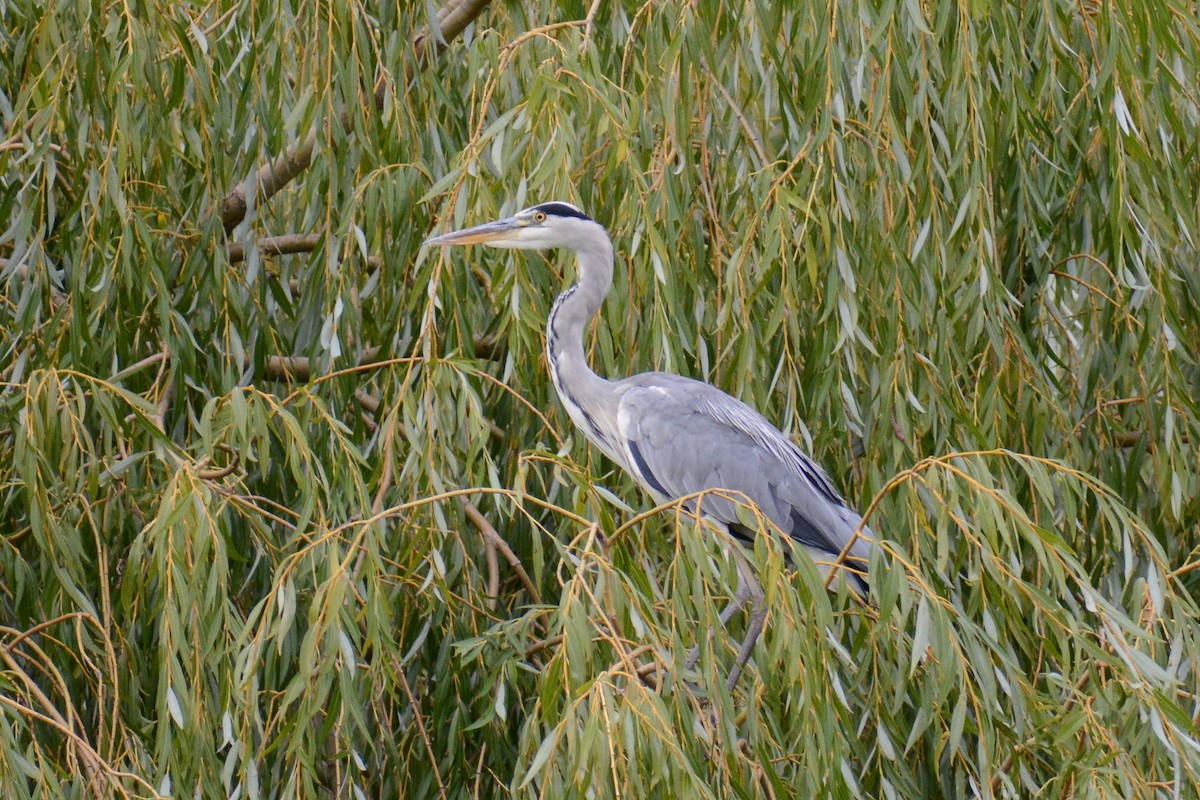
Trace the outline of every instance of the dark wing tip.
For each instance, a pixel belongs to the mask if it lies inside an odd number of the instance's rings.
[[[670,497],[671,493],[664,487],[659,479],[653,474],[636,441],[630,439],[628,447],[633,459],[635,467],[647,484],[651,486],[654,490],[664,497]]]
[[[553,201],[534,206],[531,210],[541,211],[549,216],[570,217],[586,220],[592,220],[582,210],[572,204],[561,201]]]

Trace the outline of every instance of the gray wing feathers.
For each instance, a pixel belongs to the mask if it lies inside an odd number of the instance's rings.
[[[828,554],[839,554],[862,518],[846,505],[822,469],[755,410],[710,385],[668,374],[648,373],[624,381],[617,413],[619,436],[628,462],[644,486],[662,502],[709,489],[725,489],[745,495],[777,526],[804,546]],[[701,513],[733,527],[740,524],[735,501],[708,495],[702,502]],[[866,559],[870,545],[860,537],[851,548],[851,554]]]

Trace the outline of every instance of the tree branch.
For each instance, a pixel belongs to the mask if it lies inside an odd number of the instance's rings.
[[[228,192],[220,203],[219,214],[226,233],[230,233],[245,217],[249,207],[247,189],[255,191],[255,206],[266,202],[311,165],[319,127],[313,126],[302,141],[292,144],[275,160],[260,167],[255,175]],[[482,12],[490,0],[450,0],[436,13],[440,36],[436,37],[432,47],[428,46],[429,34],[421,34],[413,38],[417,66],[423,66],[428,61],[428,54],[436,55],[447,43],[455,38]],[[387,83],[381,78],[374,87],[376,108],[382,108]]]
[[[251,186],[257,187],[256,205],[267,201],[311,164],[318,129],[315,125],[309,131],[305,139],[288,147],[282,155],[260,168],[250,182]],[[248,210],[247,186],[244,182],[226,194],[221,203],[220,215],[227,235],[243,220]]]
[[[535,603],[542,603],[540,593],[525,570],[519,559],[504,540],[473,503],[466,500],[463,504],[467,516],[488,542],[498,550],[518,576],[528,593]]]
[[[264,367],[262,378],[266,380],[306,382],[310,379],[312,372],[309,358],[301,356],[286,356],[274,355],[268,357]],[[358,362],[359,366],[372,363],[378,358],[380,350],[377,346],[365,350]]]
[[[281,255],[310,252],[316,249],[322,239],[322,234],[288,234],[274,237],[265,237],[258,240],[257,245],[261,252],[274,255]],[[246,246],[239,242],[230,242],[225,245],[229,263],[238,263],[245,260],[246,254]]]
[[[271,255],[285,255],[312,252],[319,246],[323,234],[287,234],[278,236],[260,238],[256,243],[261,252]],[[226,247],[227,257],[230,264],[243,262],[246,257],[246,245],[239,242],[227,242]],[[378,256],[371,256],[366,259],[369,272],[377,271],[382,265],[382,258]]]

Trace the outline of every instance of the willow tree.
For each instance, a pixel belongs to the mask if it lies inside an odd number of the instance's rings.
[[[566,3],[361,6],[264,1],[53,4],[0,2],[0,272],[0,796],[29,797],[1028,797],[1196,797],[1200,786],[1198,659],[1200,368],[1200,31],[1195,4],[1173,0],[1090,3]],[[551,299],[571,277],[570,259],[422,251],[425,236],[550,199],[572,200],[605,223],[618,245],[616,288],[589,340],[594,366],[610,376],[657,368],[706,379],[757,407],[816,455],[883,538],[869,607],[824,586],[813,568],[762,536],[753,550],[769,605],[768,629],[735,691],[722,687],[744,621],[708,635],[736,577],[723,544],[674,508],[654,514],[630,480],[574,434],[543,369],[542,330]],[[697,669],[681,670],[681,653],[703,641]]]

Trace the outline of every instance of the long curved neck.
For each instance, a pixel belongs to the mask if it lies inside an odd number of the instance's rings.
[[[614,384],[596,374],[588,365],[583,345],[584,328],[598,310],[610,290],[613,276],[613,249],[606,236],[598,236],[575,249],[578,265],[578,281],[556,298],[548,319],[546,347],[551,375],[557,392],[573,421],[593,443],[621,465],[625,461],[607,431],[616,431],[616,388]]]

